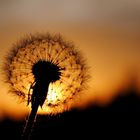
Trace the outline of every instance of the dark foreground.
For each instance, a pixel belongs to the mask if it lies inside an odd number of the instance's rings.
[[[37,117],[37,121],[34,126],[34,130],[32,131],[32,135],[31,140],[40,140],[59,139],[61,140],[66,139],[64,140],[70,139],[72,140],[77,139],[87,139],[85,140],[92,139],[106,139],[111,138],[112,140],[116,138],[119,139],[140,139],[140,98],[134,90],[129,90],[127,94],[127,95],[117,97],[115,101],[111,104],[109,106],[103,107],[92,105],[86,109],[80,111],[76,109],[56,116],[41,116],[41,115]],[[0,123],[0,140],[10,140],[8,139],[16,140],[20,140],[21,135],[25,122],[25,121],[16,122],[9,119],[5,119],[4,121]]]

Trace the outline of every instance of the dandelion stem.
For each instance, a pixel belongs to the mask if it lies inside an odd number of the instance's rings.
[[[22,136],[22,140],[30,140],[31,133],[31,129],[32,130],[35,119],[39,105],[37,105],[35,104],[32,108],[31,112],[27,121],[24,131]]]

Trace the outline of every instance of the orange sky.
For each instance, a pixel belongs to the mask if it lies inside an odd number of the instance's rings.
[[[46,2],[42,0],[40,1],[36,1],[32,0],[28,1],[20,2],[16,0],[10,1],[7,0],[0,3],[0,65],[2,65],[4,56],[11,46],[15,42],[21,37],[28,33],[43,32],[48,31],[52,33],[61,33],[66,39],[74,42],[78,49],[82,51],[85,57],[90,68],[90,73],[92,77],[89,83],[89,87],[88,91],[84,95],[84,99],[82,99],[82,102],[99,100],[100,101],[109,99],[113,97],[115,92],[119,86],[123,84],[126,78],[129,74],[129,72],[134,71],[138,78],[140,84],[140,29],[140,2],[136,0],[133,1],[129,0],[123,0],[120,2],[116,1],[100,2],[96,0],[81,0],[73,1],[75,0],[68,1],[60,0],[59,2],[54,0],[52,2],[51,0]],[[2,79],[2,73],[0,79],[0,119],[6,116],[12,116],[14,119],[17,115],[19,119],[26,110],[26,106],[19,104],[16,99],[7,94],[7,88]]]

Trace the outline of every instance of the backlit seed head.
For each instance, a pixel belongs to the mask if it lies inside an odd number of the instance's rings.
[[[47,97],[43,106],[44,110],[48,113],[57,113],[61,112],[70,108],[72,103],[76,97],[76,95],[79,95],[86,85],[88,77],[87,67],[83,58],[83,57],[79,51],[77,51],[73,43],[68,42],[63,39],[61,35],[52,35],[47,33],[45,34],[39,34],[31,35],[33,34],[28,35],[15,44],[13,46],[6,57],[3,69],[5,75],[6,81],[10,86],[9,91],[14,94],[18,96],[23,101],[27,102],[28,98],[28,94],[30,87],[35,81],[35,80],[39,79],[43,81],[48,80],[50,81]],[[31,93],[32,95],[32,90]]]

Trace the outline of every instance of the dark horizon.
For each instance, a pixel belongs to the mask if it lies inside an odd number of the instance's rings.
[[[85,139],[98,139],[103,137],[106,138],[122,138],[122,136],[127,137],[132,137],[133,139],[138,138],[140,138],[139,132],[140,120],[140,97],[138,91],[134,88],[132,87],[126,90],[123,89],[119,91],[119,95],[116,97],[114,101],[106,106],[100,106],[93,104],[84,109],[80,110],[78,109],[74,109],[70,111],[64,112],[64,113],[52,116],[40,115],[37,116],[32,133],[31,140],[42,139],[49,139],[47,138],[54,139],[81,139],[85,137],[87,138]],[[5,118],[4,120],[0,122],[0,128],[1,136],[2,138],[7,140],[8,138],[20,140],[21,135],[25,124],[25,120],[19,121],[14,121],[9,118]]]

